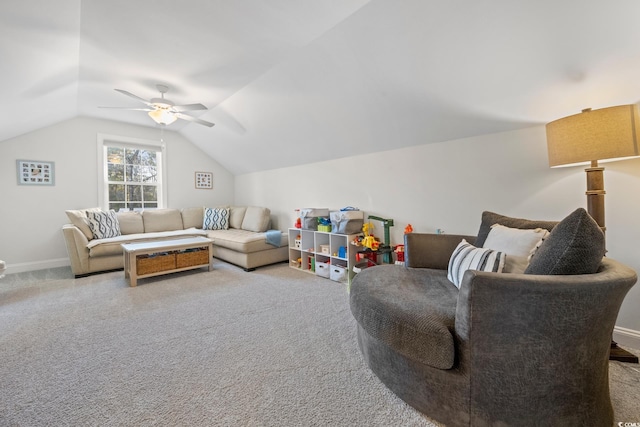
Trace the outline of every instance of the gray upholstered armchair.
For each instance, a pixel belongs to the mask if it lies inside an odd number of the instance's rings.
[[[463,237],[471,243],[486,239],[485,216],[478,236],[411,234],[406,236],[406,266],[390,265],[371,267],[358,274],[352,283],[350,296],[351,310],[357,322],[358,343],[366,363],[384,384],[409,404],[437,421],[453,426],[517,425],[592,426],[612,425],[613,419],[608,380],[608,356],[612,332],[622,300],[638,278],[633,270],[613,260],[596,255],[598,262],[594,273],[565,275],[551,274],[500,273],[467,270],[458,288],[446,278],[450,256]],[[531,222],[529,229],[538,225],[553,230],[539,251],[550,242],[555,245],[560,237],[567,244],[567,226],[554,235],[555,223]],[[548,246],[537,261],[562,262],[556,249]],[[578,247],[577,258],[589,258],[583,247]],[[564,252],[576,249],[574,238]]]

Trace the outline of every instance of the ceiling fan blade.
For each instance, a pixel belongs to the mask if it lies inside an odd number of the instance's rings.
[[[142,98],[127,91],[118,89],[114,89],[117,91],[123,94],[133,98],[144,103],[145,104],[149,106],[151,106],[151,104],[149,101]]]
[[[213,123],[203,120],[184,114],[180,113],[176,113],[175,116],[181,119],[187,120],[190,121],[210,127],[214,126],[214,123]]]
[[[97,108],[112,109],[119,109],[137,111],[153,111],[153,109],[149,108],[138,108],[120,107],[100,106]]]
[[[200,110],[207,110],[207,107],[202,104],[198,103],[197,104],[177,105],[173,106],[173,109],[177,112],[189,111]]]

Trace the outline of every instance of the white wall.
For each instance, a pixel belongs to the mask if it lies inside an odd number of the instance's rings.
[[[98,206],[97,153],[97,137],[98,133],[144,139],[160,140],[160,130],[110,121],[79,117],[14,138],[0,142],[0,258],[8,264],[8,273],[37,269],[69,264],[61,228],[68,221],[64,210]],[[233,203],[234,177],[214,160],[177,133],[165,130],[163,139],[166,145],[167,161],[167,207],[210,206]],[[50,161],[55,162],[55,186],[17,186],[16,159]],[[194,171],[214,172],[214,190],[195,189]]]
[[[582,167],[549,169],[547,161],[545,128],[540,126],[522,130],[399,149],[389,151],[237,176],[235,180],[236,203],[269,206],[278,218],[278,227],[285,229],[293,225],[296,207],[324,207],[335,209],[350,205],[358,207],[370,215],[394,219],[395,225],[392,229],[392,243],[401,243],[404,228],[409,222],[416,232],[433,232],[439,228],[450,234],[477,234],[482,211],[488,210],[507,215],[535,219],[559,220],[578,207],[586,207],[586,178]],[[640,271],[640,251],[636,248],[640,238],[638,222],[640,217],[640,159],[605,164],[608,255]],[[626,297],[617,325],[640,332],[640,285],[636,285]],[[375,223],[377,235],[382,236],[382,227]]]

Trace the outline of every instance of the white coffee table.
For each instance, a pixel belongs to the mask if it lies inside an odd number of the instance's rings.
[[[135,287],[138,279],[205,267],[208,267],[208,271],[212,271],[212,240],[204,237],[194,237],[181,239],[163,240],[122,244],[124,260],[124,266],[125,278],[129,279],[130,286]]]

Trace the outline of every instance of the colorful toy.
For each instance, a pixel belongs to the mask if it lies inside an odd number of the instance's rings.
[[[331,232],[331,222],[329,218],[322,217],[318,217],[317,222],[318,220],[317,230],[320,231],[327,232]]]
[[[394,245],[394,252],[396,255],[396,261],[395,263],[400,265],[404,265],[404,260],[405,262],[404,255],[404,244]]]
[[[389,228],[394,225],[394,219],[387,219],[375,216],[369,216],[368,218],[382,222],[384,229],[384,239],[385,244],[382,248],[386,251],[383,251],[384,255],[384,263],[391,263],[390,232]]]
[[[408,234],[412,232],[413,232],[413,228],[411,224],[409,224],[405,227],[404,232],[404,234]]]
[[[362,230],[365,235],[361,243],[361,245],[370,249],[374,251],[378,250],[379,244],[374,235],[372,234],[373,226],[371,223],[364,223]]]
[[[297,217],[295,222],[294,225],[295,228],[301,229],[302,227],[301,219],[300,214],[300,209],[295,209],[296,215]]]

